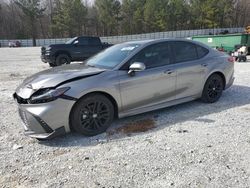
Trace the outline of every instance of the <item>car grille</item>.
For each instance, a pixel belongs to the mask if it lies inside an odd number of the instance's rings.
[[[43,56],[46,52],[46,48],[45,47],[41,47],[41,53]]]

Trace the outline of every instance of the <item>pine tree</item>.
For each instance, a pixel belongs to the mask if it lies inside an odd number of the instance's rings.
[[[41,5],[41,0],[16,0],[15,3],[22,9],[23,13],[27,16],[29,24],[27,25],[31,26],[28,28],[31,34],[33,43],[33,46],[36,46],[37,30],[37,25],[36,27],[37,21],[37,19],[42,16],[44,11],[45,11],[45,8],[42,8]]]

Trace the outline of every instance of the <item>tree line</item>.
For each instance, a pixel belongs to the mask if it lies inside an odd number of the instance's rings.
[[[0,39],[47,38],[51,38],[70,37],[84,35],[93,35],[102,36],[121,35],[178,30],[233,27],[244,27],[250,24],[250,4],[249,0],[97,0],[93,1],[89,0],[9,0],[0,2]]]

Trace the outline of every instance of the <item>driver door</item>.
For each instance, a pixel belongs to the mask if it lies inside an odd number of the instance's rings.
[[[78,42],[75,44],[73,44],[73,49],[74,57],[75,57],[74,59],[79,61],[84,60],[90,56],[89,53],[88,44],[89,46],[88,39],[87,37],[80,37],[74,42]]]
[[[138,53],[119,71],[120,85],[120,90],[122,102],[122,111],[126,111],[135,110],[142,108],[149,107],[165,102],[170,101],[175,99],[176,79],[176,72],[172,63],[171,51],[170,46],[168,42],[163,42],[163,43],[151,45],[145,48]],[[146,68],[144,71],[137,72],[132,76],[128,74],[128,67],[135,62],[140,62],[145,64]]]

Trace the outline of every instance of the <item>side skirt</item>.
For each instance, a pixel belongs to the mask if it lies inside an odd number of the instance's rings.
[[[160,109],[172,106],[183,103],[195,100],[200,97],[196,96],[190,96],[192,97],[187,97],[175,100],[170,101],[147,107],[143,107],[135,109],[129,110],[130,111],[120,112],[119,114],[119,118],[128,117],[126,116],[131,116],[143,113]]]

